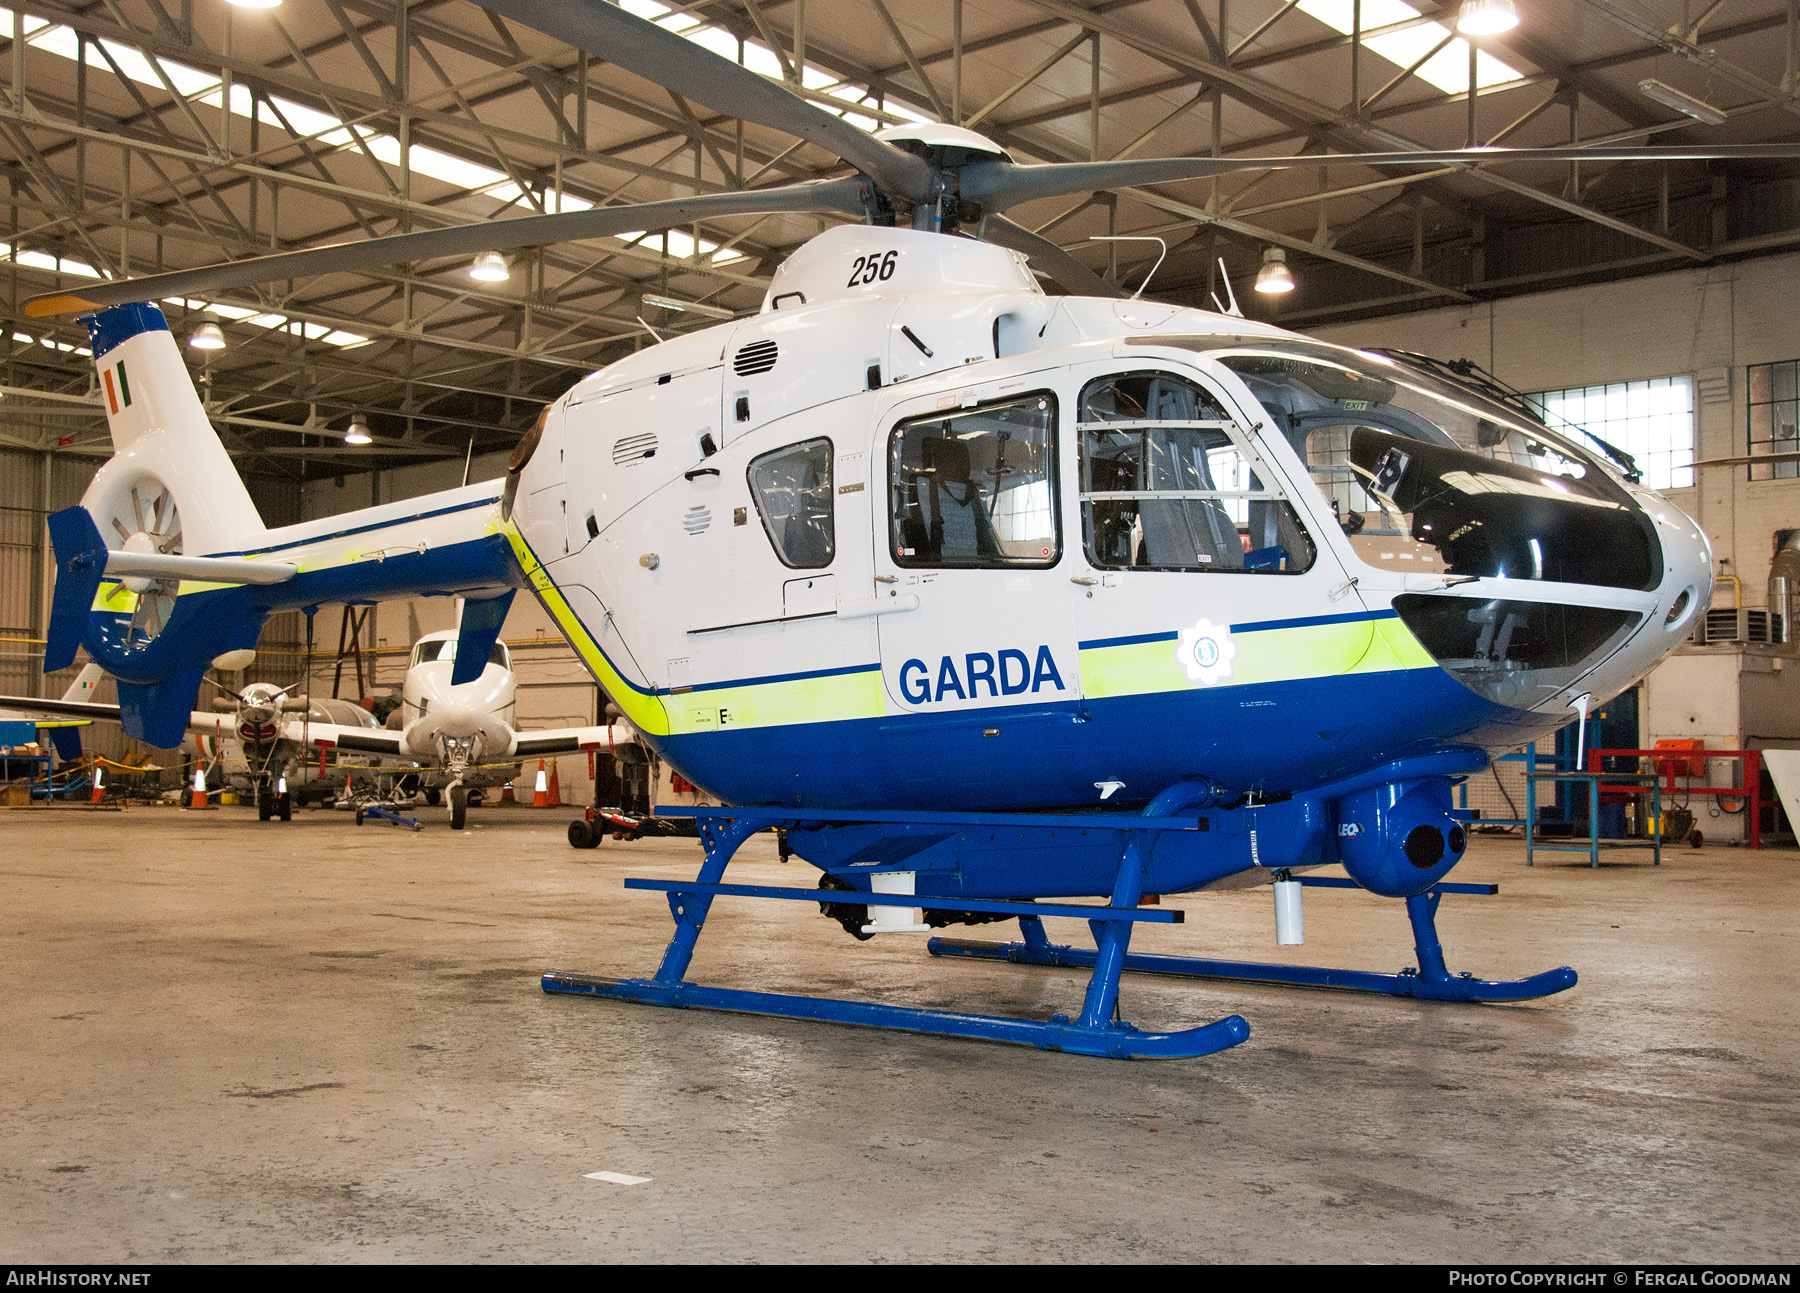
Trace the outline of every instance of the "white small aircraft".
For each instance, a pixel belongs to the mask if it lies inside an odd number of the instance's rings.
[[[452,683],[458,633],[453,630],[424,635],[415,646],[402,687],[402,704],[383,729],[366,709],[346,699],[308,697],[295,688],[260,682],[215,698],[215,711],[193,710],[185,728],[216,758],[230,741],[240,745],[261,819],[291,820],[293,792],[303,765],[316,758],[321,780],[331,780],[324,760],[336,751],[335,770],[355,775],[343,756],[373,755],[381,769],[423,789],[433,804],[448,795],[453,829],[462,829],[473,794],[516,779],[522,759],[585,751],[611,752],[638,739],[629,723],[523,732],[515,730],[516,682],[506,644],[495,641],[483,670],[473,682]],[[87,700],[103,671],[91,662],[61,700],[0,696],[0,706],[18,710],[21,720],[50,715],[89,720],[123,722],[121,706]]]

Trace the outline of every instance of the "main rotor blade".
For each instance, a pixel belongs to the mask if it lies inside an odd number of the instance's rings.
[[[1781,159],[1800,158],[1800,142],[1790,143],[1702,147],[1601,147],[1489,148],[1349,154],[1313,154],[1275,157],[1138,159],[1024,166],[998,160],[965,165],[960,174],[960,196],[994,212],[1034,199],[1140,184],[1196,179],[1237,172],[1325,166],[1363,166],[1367,167],[1469,165],[1521,162],[1607,162]]]
[[[287,278],[375,268],[393,263],[505,250],[679,226],[699,219],[728,215],[831,211],[860,214],[866,181],[859,176],[776,188],[715,194],[450,227],[268,255],[204,267],[84,286],[79,293],[48,293],[28,299],[23,307],[28,317],[84,312],[118,304],[207,294]]]
[[[1040,269],[1073,295],[1120,297],[1125,294],[1101,277],[1055,243],[997,214],[989,214],[985,222],[982,239],[1023,253]]]
[[[719,113],[778,129],[827,149],[875,181],[882,190],[917,204],[932,197],[933,172],[923,160],[884,142],[779,85],[676,34],[601,0],[476,0],[483,7],[607,61]]]

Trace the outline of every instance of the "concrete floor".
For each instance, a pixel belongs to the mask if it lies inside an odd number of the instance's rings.
[[[647,974],[669,933],[662,896],[621,890],[623,875],[691,876],[699,850],[688,840],[568,849],[564,813],[478,809],[471,831],[410,833],[321,811],[262,826],[244,809],[195,814],[149,809],[102,815],[34,810],[4,813],[0,1094],[0,1261],[1607,1261],[1795,1261],[1797,1035],[1794,1014],[1800,859],[1793,851],[1672,850],[1666,864],[1524,866],[1517,841],[1480,839],[1454,879],[1503,881],[1499,898],[1446,898],[1440,921],[1453,967],[1496,978],[1572,963],[1583,977],[1572,993],[1530,1005],[1469,1007],[1317,991],[1127,978],[1124,1015],[1144,1027],[1184,1026],[1240,1011],[1254,1028],[1246,1045],[1201,1061],[1132,1064],[840,1027],[544,996],[541,970]],[[1071,972],[931,960],[912,936],[858,945],[809,906],[720,900],[694,962],[699,981],[1041,1016],[1078,1007],[1084,978]],[[1306,948],[1276,949],[1268,890],[1184,899],[1192,924],[1148,931],[1141,948],[1394,969],[1413,959],[1400,905],[1353,893],[1309,892]],[[778,863],[765,835],[732,874],[795,884],[814,872]],[[599,1169],[652,1178],[630,1187],[583,1179]]]

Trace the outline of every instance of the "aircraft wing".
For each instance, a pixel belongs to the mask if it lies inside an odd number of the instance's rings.
[[[516,758],[541,757],[555,754],[574,753],[589,749],[601,749],[609,752],[621,745],[636,742],[638,738],[637,730],[624,722],[611,725],[556,729],[518,733],[514,754]]]
[[[68,701],[45,698],[0,695],[0,718],[16,717],[16,721],[34,721],[41,717],[112,721],[119,721],[119,706],[81,701]],[[44,727],[53,723],[39,723]]]
[[[310,745],[329,744],[342,750],[398,757],[411,757],[404,748],[403,733],[399,731],[334,725],[315,722],[303,724],[295,719],[288,723],[284,734],[297,742],[303,739]]]
[[[119,705],[87,701],[11,696],[0,696],[0,710],[17,710],[21,720],[28,721],[44,716],[76,720],[122,722]],[[202,734],[213,734],[223,729],[228,736],[236,737],[234,715],[221,711],[191,711],[187,727],[189,731]],[[58,726],[56,722],[40,722],[39,726]]]

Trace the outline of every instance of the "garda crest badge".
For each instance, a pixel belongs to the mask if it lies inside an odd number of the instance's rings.
[[[1181,632],[1174,659],[1184,668],[1188,681],[1210,686],[1230,676],[1237,649],[1226,626],[1215,626],[1203,618],[1193,626]]]

